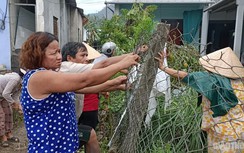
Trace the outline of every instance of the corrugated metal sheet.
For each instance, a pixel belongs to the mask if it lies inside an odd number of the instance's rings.
[[[213,3],[216,1],[214,0],[108,0],[104,3],[112,4],[116,4],[131,3],[136,3],[134,2],[141,3]]]

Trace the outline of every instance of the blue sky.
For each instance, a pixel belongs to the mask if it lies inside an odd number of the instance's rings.
[[[84,10],[84,14],[86,15],[92,13],[96,13],[103,9],[105,6],[104,2],[106,1],[104,0],[76,0],[77,5],[78,7],[83,9]]]

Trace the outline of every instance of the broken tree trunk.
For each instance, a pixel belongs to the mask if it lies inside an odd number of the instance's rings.
[[[110,147],[110,152],[131,153],[135,153],[137,149],[138,144],[139,134],[143,125],[144,118],[147,112],[148,103],[149,99],[150,93],[152,89],[158,67],[158,62],[155,61],[154,57],[158,56],[158,52],[163,50],[166,42],[169,31],[169,25],[164,23],[158,23],[157,28],[148,44],[149,48],[146,54],[142,57],[144,60],[143,64],[141,64],[137,75],[140,75],[139,79],[137,79],[135,83],[132,84],[132,91],[130,91],[127,101],[127,112],[125,116],[124,121],[121,125],[122,127],[115,133],[115,137],[112,141]],[[112,142],[119,140],[121,142]]]

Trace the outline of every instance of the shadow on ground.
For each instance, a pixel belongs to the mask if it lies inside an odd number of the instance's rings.
[[[10,146],[6,148],[5,148],[0,145],[0,153],[27,153],[27,145],[28,143],[26,135],[26,130],[24,124],[25,123],[21,123],[18,127],[14,129],[14,136],[18,137],[20,140],[20,142],[18,143],[10,143]]]

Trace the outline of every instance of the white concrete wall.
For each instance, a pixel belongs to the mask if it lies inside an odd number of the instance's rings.
[[[11,17],[10,19],[9,17],[10,23],[10,36],[11,42],[10,40],[12,52],[16,49],[14,48],[15,44],[15,39],[17,27],[18,12],[19,6],[14,5],[14,3],[18,3],[21,1],[19,0],[9,0],[10,3],[9,8],[9,14]]]
[[[44,17],[45,19],[44,20],[45,22],[44,31],[48,32],[53,33],[53,17],[59,18],[58,19],[58,26],[59,36],[60,34],[60,4],[65,2],[63,1],[65,0],[57,0],[47,1],[43,0],[44,4],[44,14],[45,12]],[[59,2],[62,1],[61,3]]]
[[[44,1],[42,0],[36,0],[36,14],[35,12],[36,20],[36,31],[44,31],[45,26],[44,22],[45,23],[44,17],[46,9],[45,11],[44,8]]]
[[[0,27],[2,27],[0,30],[0,64],[5,64],[9,70],[10,68],[11,70],[11,54],[10,37],[10,27],[9,23],[10,23],[8,16],[9,18],[9,7],[7,7],[7,11],[6,9],[6,6],[7,0],[2,0],[0,4],[0,9],[5,13],[6,10],[7,12],[5,21],[5,28],[3,28],[3,23],[2,24],[4,13],[3,15],[0,15]]]
[[[70,41],[77,41],[81,42],[83,40],[82,31],[83,31],[82,18],[79,13],[78,10],[73,8],[73,10],[71,7],[70,22]]]
[[[53,19],[54,15],[57,19],[58,17],[58,28],[60,28],[60,0],[44,1],[46,0],[36,0],[36,22],[37,20],[36,27],[36,31],[43,31],[53,33]],[[61,0],[63,4],[65,2]],[[60,31],[60,29],[58,30]],[[60,34],[60,32],[58,33]]]
[[[36,27],[36,31],[44,31],[48,32],[53,33],[53,19],[54,15],[58,20],[58,30],[60,46],[61,47],[66,43],[70,41],[82,41],[82,27],[83,27],[82,23],[82,19],[77,9],[78,8],[73,7],[68,4],[67,3],[66,5],[64,0],[54,0],[50,1],[40,0],[36,0],[36,18],[37,22]]]
[[[14,48],[16,49],[20,49],[22,45],[30,35],[34,32],[35,32],[35,15],[34,13],[27,10],[22,7],[20,7],[19,10],[19,12],[17,24],[17,28],[15,39]]]
[[[65,3],[61,3],[60,8],[60,39],[59,37],[60,47],[61,47],[66,43],[69,41],[70,33],[70,6],[66,5]]]

